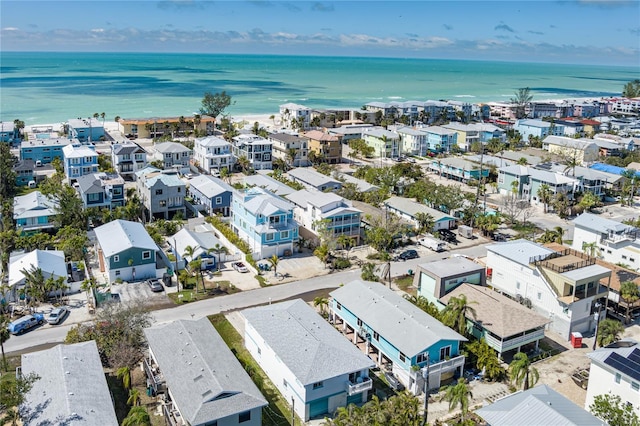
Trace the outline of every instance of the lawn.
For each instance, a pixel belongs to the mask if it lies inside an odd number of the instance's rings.
[[[395,284],[397,285],[399,289],[405,292],[415,295],[416,291],[416,289],[412,287],[414,276],[412,275],[403,275],[405,276],[398,277],[394,279]]]
[[[289,406],[289,402],[285,400],[264,372],[255,361],[244,346],[243,339],[228,320],[221,314],[217,314],[209,317],[211,322],[226,343],[257,386],[270,405],[263,410],[262,426],[285,426],[290,425],[291,413]],[[301,425],[303,424],[300,419],[296,415],[296,424]]]
[[[182,304],[200,300],[208,299],[216,296],[232,294],[241,291],[229,281],[221,280],[223,281],[205,282],[205,291],[202,290],[201,284],[198,284],[198,291],[194,288],[188,288],[175,293],[168,294],[168,296],[175,304]]]

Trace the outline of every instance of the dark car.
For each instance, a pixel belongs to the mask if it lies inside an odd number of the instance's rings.
[[[405,260],[412,259],[420,257],[419,256],[416,250],[405,250],[407,251],[403,251],[398,257],[399,260]]]
[[[457,244],[457,238],[455,233],[449,230],[440,230],[439,233],[440,234],[440,238],[446,242],[450,243]]]
[[[149,279],[148,281],[147,279],[147,284],[153,292],[160,292],[164,291],[164,288],[161,282],[157,279]]]
[[[384,371],[384,377],[387,382],[391,388],[397,391],[401,391],[404,390],[404,386],[395,375],[391,372],[386,371],[385,373]]]

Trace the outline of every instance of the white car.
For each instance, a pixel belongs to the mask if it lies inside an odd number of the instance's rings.
[[[66,316],[69,313],[69,309],[65,307],[60,307],[53,309],[46,319],[48,323],[53,325],[58,324],[62,321],[63,321]]]
[[[237,271],[241,273],[245,273],[249,272],[248,268],[241,262],[234,262],[232,265],[233,268]]]

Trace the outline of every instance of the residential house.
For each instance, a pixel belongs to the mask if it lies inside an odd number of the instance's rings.
[[[156,253],[158,247],[141,223],[117,219],[94,229],[97,242],[98,259],[100,272],[104,274],[109,284],[119,280],[134,282],[156,277],[164,272],[164,268],[156,268]]]
[[[394,196],[384,201],[384,205],[387,211],[392,212],[405,219],[409,220],[416,227],[420,226],[418,218],[420,213],[427,214],[431,216],[435,222],[434,224],[433,231],[437,231],[443,229],[448,230],[456,227],[456,219],[454,217],[408,198]]]
[[[193,155],[196,166],[208,173],[213,174],[219,174],[221,169],[225,169],[232,171],[235,163],[235,159],[232,153],[231,144],[225,140],[221,138],[213,136],[195,139],[194,146]]]
[[[265,173],[256,172],[258,173],[252,175],[244,176],[244,183],[246,187],[252,187],[256,186],[265,189],[270,192],[276,195],[281,196],[285,196],[296,191],[296,190],[289,186],[269,176]]]
[[[457,134],[456,143],[459,148],[464,151],[469,151],[474,142],[479,142],[485,144],[492,139],[497,139],[503,142],[506,140],[506,131],[490,123],[471,123],[467,124],[456,122],[451,122],[440,126],[446,129],[454,130]]]
[[[555,123],[564,126],[564,132],[563,136],[568,137],[575,138],[584,136],[584,125],[579,118],[571,117],[565,117],[555,121]]]
[[[35,167],[35,162],[32,160],[19,160],[13,164],[12,169],[16,176],[15,183],[18,186],[27,186],[31,182],[35,183],[35,177],[34,173]]]
[[[400,142],[400,136],[396,133],[381,127],[373,127],[364,129],[362,135],[364,140],[368,146],[374,148],[374,156],[385,158],[396,158],[400,156],[401,149]]]
[[[196,115],[192,118],[178,117],[167,117],[135,118],[131,119],[121,118],[118,122],[120,132],[126,137],[131,139],[144,138],[159,138],[163,136],[172,136],[187,135],[196,132],[200,135],[212,135],[215,130],[215,117],[204,115]]]
[[[519,132],[523,140],[527,141],[532,137],[543,139],[550,135],[560,136],[564,135],[564,126],[553,122],[536,119],[521,119],[516,121],[513,129]]]
[[[637,341],[630,339],[623,339],[605,347],[599,348],[587,355],[591,361],[589,372],[589,379],[584,409],[588,411],[596,396],[609,394],[620,397],[621,403],[630,405],[638,416],[640,416],[640,345]]]
[[[605,195],[605,189],[616,189],[620,187],[623,179],[622,176],[606,172],[600,171],[596,169],[579,166],[574,167],[568,170],[566,165],[555,163],[543,163],[535,166],[536,169],[549,171],[560,174],[569,175],[577,180],[575,191],[583,193],[589,191],[602,199]]]
[[[419,264],[414,277],[414,285],[418,290],[418,296],[424,297],[431,303],[437,304],[441,298],[461,284],[466,283],[482,286],[486,286],[486,275],[484,266],[463,257],[452,257],[447,259]]]
[[[312,130],[302,134],[301,136],[308,141],[308,145],[309,149],[308,156],[311,157],[311,152],[319,159],[330,164],[337,164],[341,162],[342,156],[342,148],[340,139],[338,136],[326,133],[319,130]]]
[[[395,126],[394,130],[398,135],[400,139],[400,153],[409,155],[426,156],[428,151],[427,148],[427,133],[420,129],[408,126]]]
[[[68,134],[71,139],[76,139],[82,143],[88,142],[89,143],[105,140],[105,130],[102,122],[95,118],[79,118],[77,119],[72,119],[68,120]]]
[[[487,245],[487,271],[491,270],[491,286],[527,306],[531,306],[536,312],[551,320],[549,328],[568,340],[572,332],[592,332],[595,328],[596,319],[594,315],[597,311],[595,304],[607,298],[612,273],[610,269],[597,264],[596,259],[572,249],[555,250],[524,239]]]
[[[249,163],[249,167],[254,170],[267,170],[272,169],[272,143],[266,139],[256,135],[250,134],[241,134],[233,138],[232,147],[233,154],[236,160],[235,160],[238,165],[238,160],[242,157],[246,158]]]
[[[161,163],[163,169],[178,168],[187,168],[189,167],[192,154],[192,150],[182,144],[174,142],[164,142],[162,143],[155,144],[155,152],[151,157],[151,161],[156,161]]]
[[[98,173],[98,155],[93,146],[81,145],[67,145],[63,147],[64,163],[64,170],[66,177],[70,182],[74,182],[80,177],[89,174]]]
[[[19,292],[17,288],[25,286],[26,280],[23,270],[29,272],[35,269],[40,269],[45,279],[53,278],[55,280],[63,277],[65,284],[68,279],[68,272],[64,252],[60,250],[41,250],[37,249],[27,253],[18,253],[11,255],[9,263],[9,268],[8,283],[12,291],[13,298],[17,300]]]
[[[232,202],[233,229],[242,239],[248,243],[253,255],[254,259],[263,259],[276,255],[280,257],[290,255],[294,252],[294,245],[298,240],[298,224],[293,217],[294,207],[292,203],[261,188],[255,187],[248,189],[234,192]]]
[[[575,250],[595,253],[605,261],[616,264],[624,264],[633,270],[640,270],[640,232],[638,228],[590,213],[583,213],[572,221],[574,225],[574,235],[571,247]],[[595,245],[595,250],[591,250],[591,245]]]
[[[569,199],[573,199],[575,188],[580,185],[578,180],[562,174],[519,165],[513,165],[500,168],[498,172],[498,189],[501,194],[514,194],[520,198],[538,204],[540,203],[540,198],[538,192],[542,185],[547,185],[551,192],[552,196],[562,193],[566,195]]]
[[[606,422],[594,416],[580,407],[570,400],[547,385],[539,385],[527,390],[515,392],[477,410],[476,415],[486,422],[486,426],[528,426],[551,425],[576,426],[605,426]]]
[[[189,180],[187,192],[192,199],[194,204],[204,206],[205,211],[210,215],[215,215],[219,214],[226,217],[230,216],[231,201],[233,192],[233,188],[229,185],[220,179],[209,175],[199,175]]]
[[[427,133],[427,151],[434,153],[451,152],[452,148],[457,145],[457,139],[458,133],[454,130],[439,126],[427,126],[425,127],[420,127],[420,129]]]
[[[296,414],[304,421],[333,413],[337,409],[352,404],[366,403],[368,391],[372,389],[372,381],[369,377],[369,369],[374,367],[373,361],[357,349],[311,307],[301,299],[293,300],[244,310],[240,312],[244,320],[245,346],[285,399],[292,402]]]
[[[262,409],[268,405],[265,399],[224,341],[206,317],[197,321],[181,320],[144,329],[144,333],[150,350],[142,362],[148,381],[156,394],[162,394],[166,402],[162,406],[162,411],[166,424],[180,426],[184,425],[199,426],[215,425],[222,426],[262,426]]]
[[[448,157],[450,158],[432,159],[428,165],[428,169],[446,178],[466,183],[472,180],[480,180],[481,177],[486,179],[489,176],[490,168],[489,164],[483,164],[482,170],[480,164],[468,160],[464,158],[454,157]]]
[[[112,165],[118,174],[126,180],[135,180],[135,173],[147,166],[147,154],[146,150],[136,143],[131,142],[127,143],[117,143],[112,145]]]
[[[179,212],[186,219],[186,210],[184,199],[186,192],[186,184],[180,179],[175,171],[167,170],[162,171],[152,167],[148,167],[136,173],[136,186],[141,199],[150,217],[168,220]]]
[[[590,139],[576,139],[563,136],[546,136],[543,141],[543,149],[545,149],[551,153],[558,155],[566,161],[574,162],[578,165],[583,165],[597,160],[599,156],[599,147]]]
[[[600,127],[601,123],[598,121],[591,119],[585,119],[580,122],[583,124],[584,132],[585,135],[595,134],[600,132]]]
[[[85,209],[91,207],[111,209],[125,205],[125,197],[124,180],[120,175],[102,172],[81,176],[77,181],[77,189]]]
[[[327,233],[337,239],[343,235],[352,239],[354,245],[359,245],[360,239],[360,221],[361,211],[353,207],[351,201],[344,199],[336,194],[304,189],[285,196],[287,199],[295,204],[294,213],[294,220],[301,225],[300,236],[318,241]]]
[[[381,189],[377,186],[369,183],[362,179],[355,178],[353,175],[346,173],[342,173],[338,172],[336,176],[341,181],[343,181],[342,185],[349,184],[353,184],[356,188],[359,193],[366,193],[379,191]]]
[[[16,373],[24,377],[32,374],[38,377],[26,393],[21,416],[25,424],[87,425],[118,426],[112,395],[108,386],[95,340],[71,344],[60,344],[51,348],[21,355],[21,365]]]
[[[47,164],[52,162],[54,158],[59,158],[62,162],[64,158],[63,148],[73,143],[69,138],[36,138],[22,141],[20,145],[20,160],[32,160],[35,162],[40,161],[40,164]]]
[[[21,141],[20,130],[16,127],[14,122],[4,122],[0,121],[0,142],[7,142],[11,144]]]
[[[271,133],[266,138],[272,143],[273,157],[281,160],[293,167],[308,166],[310,163],[307,158],[308,154],[308,139],[302,137],[296,134],[282,133]],[[291,158],[292,154],[294,157],[293,162]]]
[[[305,106],[293,103],[287,103],[279,106],[279,113],[281,121],[281,125],[288,129],[297,130],[301,130],[308,129],[310,125],[311,109]]]
[[[14,197],[13,217],[17,228],[21,229],[23,233],[33,233],[47,230],[51,230],[55,228],[55,218],[58,214],[58,204],[55,200],[44,195],[39,191],[34,191],[26,195]]]
[[[599,157],[611,157],[613,156],[618,157],[623,157],[628,147],[622,145],[609,140],[601,139],[595,139],[594,137],[593,142],[599,147]]]
[[[342,186],[342,182],[336,179],[321,173],[310,167],[304,168],[295,168],[287,172],[287,177],[294,182],[301,183],[306,189],[313,189],[324,192],[325,191],[334,191],[339,190]]]
[[[428,389],[437,389],[462,375],[465,357],[460,353],[461,343],[468,340],[441,323],[392,290],[379,283],[355,280],[331,292],[330,315],[332,322],[359,347],[382,368],[387,368],[394,373],[410,392],[417,394],[421,393],[424,387],[424,377],[428,374]]]
[[[194,232],[184,227],[172,237],[168,239],[179,266],[178,269],[182,269],[190,262],[197,259],[201,259],[201,270],[209,270],[217,268],[217,262],[218,256],[226,256],[221,252],[216,254],[215,249],[221,249],[225,247],[213,232]],[[194,250],[192,255],[186,254],[188,245]]]
[[[362,139],[362,134],[364,129],[368,128],[373,127],[373,124],[364,124],[352,124],[344,125],[339,127],[327,129],[327,133],[334,136],[338,137],[343,144],[348,144],[351,140],[356,139]]]

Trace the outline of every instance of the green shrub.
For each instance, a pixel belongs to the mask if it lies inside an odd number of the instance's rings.
[[[268,287],[269,285],[266,281],[264,277],[260,275],[255,275],[254,277],[259,283],[261,287]]]
[[[348,258],[341,257],[335,259],[333,265],[334,269],[338,269],[339,270],[348,268],[352,265]]]

